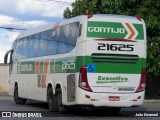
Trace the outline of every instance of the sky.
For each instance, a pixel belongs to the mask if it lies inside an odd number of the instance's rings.
[[[35,27],[47,24],[52,23],[60,22],[63,18],[63,12],[66,7],[71,7],[71,5],[70,3],[76,1],[74,0],[0,0],[0,27],[9,27],[18,28],[29,29],[33,27]],[[10,49],[11,49],[12,44],[15,39],[19,34],[22,31],[14,30],[10,31],[5,29],[0,28],[0,63],[3,63],[5,53]]]

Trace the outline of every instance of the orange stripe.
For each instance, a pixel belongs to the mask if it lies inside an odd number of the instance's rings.
[[[40,61],[36,61],[36,74],[40,73],[39,72],[39,69]]]
[[[50,59],[46,59],[44,62],[44,74],[46,74],[48,70],[49,60]]]
[[[41,86],[42,88],[46,88],[46,75],[42,75],[41,82]]]
[[[135,34],[134,30],[132,28],[129,24],[130,23],[125,23],[131,32],[131,34],[128,38],[128,39],[132,39],[132,38]]]

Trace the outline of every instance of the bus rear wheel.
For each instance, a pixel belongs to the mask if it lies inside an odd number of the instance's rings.
[[[61,88],[59,88],[55,91],[57,91],[57,95],[56,95],[58,102],[58,111],[62,113],[68,113],[69,109],[68,107],[62,104],[62,92]]]
[[[52,87],[48,89],[48,93],[46,94],[48,94],[47,98],[48,96],[47,100],[48,98],[48,105],[49,109],[51,112],[55,112],[58,111],[58,104],[56,96],[53,95],[53,88]]]
[[[16,85],[14,91],[14,100],[16,104],[21,104],[22,105],[26,103],[27,101],[27,99],[21,98],[19,97],[18,92],[18,85]]]

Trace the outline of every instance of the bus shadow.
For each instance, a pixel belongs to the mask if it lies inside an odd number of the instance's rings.
[[[31,107],[40,108],[40,110],[44,110],[44,111],[48,110],[48,104],[45,102],[41,102],[32,100],[28,100],[26,104],[26,105]]]
[[[64,114],[57,112],[50,112],[48,108],[48,104],[44,102],[30,101],[28,101],[26,105],[29,106],[36,108],[35,110],[34,108],[34,112],[37,108],[38,112],[42,112],[44,116],[49,117],[62,117],[60,116],[67,117],[133,117],[137,114],[135,113],[143,112],[147,111],[147,108],[146,107],[142,107],[128,108],[122,108],[122,109],[119,113],[119,114],[110,113],[107,108],[101,109],[91,110],[93,109],[81,109],[73,108],[69,110],[66,114]]]

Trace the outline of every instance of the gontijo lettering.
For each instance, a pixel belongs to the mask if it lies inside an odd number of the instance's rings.
[[[88,27],[88,31],[91,32],[97,32],[110,33],[117,33],[121,34],[125,33],[125,29],[123,28],[118,28],[104,27]]]
[[[21,67],[21,71],[32,71],[32,64],[22,64]]]

